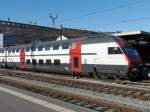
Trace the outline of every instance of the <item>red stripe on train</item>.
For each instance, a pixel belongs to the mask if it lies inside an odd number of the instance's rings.
[[[81,72],[82,70],[82,65],[81,58],[82,60],[81,53],[81,49],[82,39],[79,38],[74,41],[72,43],[70,51],[70,63],[71,71],[74,72]]]
[[[20,53],[20,68],[22,69],[26,68],[25,58],[26,56],[24,48],[21,48]]]

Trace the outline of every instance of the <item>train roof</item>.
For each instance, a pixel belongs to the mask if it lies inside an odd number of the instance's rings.
[[[57,40],[53,41],[43,42],[38,41],[40,42],[36,42],[24,45],[12,46],[10,47],[0,48],[1,51],[1,49],[5,50],[9,48],[10,49],[16,48],[20,48],[21,46],[26,47],[30,47],[34,45],[35,43],[35,46],[49,45],[58,44],[70,43],[76,40],[83,41],[84,44],[99,43],[99,42],[104,43],[115,41],[124,41],[122,38],[106,34],[100,34],[102,35],[92,36],[88,36],[77,38],[64,40],[60,40],[56,41]]]
[[[53,44],[57,44],[70,43],[75,41],[77,40],[81,41],[79,40],[83,41],[84,44],[97,43],[102,42],[103,43],[115,41],[126,41],[122,39],[122,38],[110,35],[106,34],[101,35],[103,34],[95,36],[88,36],[77,38],[64,40],[54,41],[43,42],[39,42],[38,41],[37,46],[40,45]]]

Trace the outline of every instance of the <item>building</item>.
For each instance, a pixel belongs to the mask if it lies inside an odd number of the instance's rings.
[[[14,46],[16,43],[15,37],[13,35],[9,34],[0,34],[0,48],[11,46]]]

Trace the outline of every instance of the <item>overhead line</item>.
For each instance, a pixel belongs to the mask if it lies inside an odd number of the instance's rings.
[[[134,22],[145,20],[146,20],[150,19],[150,16],[146,16],[148,17],[137,18],[125,20],[122,20],[118,22],[110,23],[103,24],[94,26],[94,27],[99,26],[101,27],[102,26],[114,25],[121,24],[125,23]]]
[[[62,21],[62,23],[65,23],[70,22],[75,20],[82,19],[84,17],[97,14],[99,13],[103,13],[108,12],[121,8],[126,7],[137,4],[149,1],[150,0],[137,0],[139,1],[131,2],[124,4],[114,7],[102,10],[89,12],[89,13],[79,16],[75,18],[69,19]]]

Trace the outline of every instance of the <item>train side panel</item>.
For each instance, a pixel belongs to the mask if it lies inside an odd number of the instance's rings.
[[[117,42],[111,42],[109,43],[102,43],[86,44],[82,45],[82,55],[83,71],[86,72],[92,72],[94,71],[94,67],[96,67],[97,71],[97,72],[101,73],[105,73],[105,74],[109,73],[116,74],[120,74],[125,75],[128,71],[128,64],[124,54],[121,50],[120,46],[117,46],[119,45],[115,43]],[[109,54],[109,48],[115,48],[120,50],[122,52],[118,54]]]

